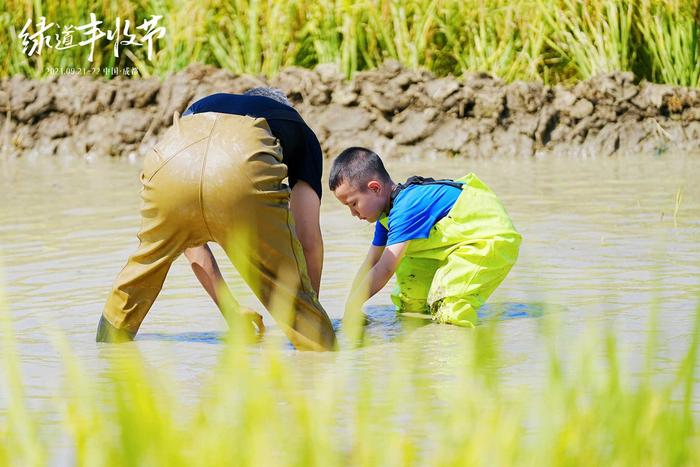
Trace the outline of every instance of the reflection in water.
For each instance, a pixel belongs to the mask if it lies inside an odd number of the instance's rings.
[[[151,340],[177,342],[202,343],[209,344],[221,344],[225,339],[226,334],[222,332],[217,332],[211,331],[209,332],[188,332],[169,334],[171,333],[140,333],[135,339],[139,341],[146,341]]]
[[[615,330],[623,357],[632,371],[640,371],[651,310],[660,316],[658,368],[673,372],[687,345],[700,288],[700,183],[700,158],[691,155],[583,160],[560,159],[448,160],[418,162],[386,161],[389,170],[399,182],[414,174],[455,178],[473,170],[499,194],[524,239],[519,262],[479,315],[484,323],[495,323],[503,350],[502,373],[515,385],[538,379],[547,369],[541,324],[550,317],[559,324],[557,350],[564,359],[581,334]],[[227,327],[183,258],[173,265],[164,287],[133,345],[95,345],[95,328],[111,283],[130,252],[134,251],[139,223],[139,164],[113,159],[0,159],[0,245],[8,298],[19,347],[27,393],[32,405],[51,412],[49,402],[60,386],[62,359],[50,344],[49,331],[61,329],[88,371],[98,377],[109,361],[137,349],[150,366],[175,374],[185,397],[195,398],[201,392],[201,380],[217,364]],[[262,343],[254,345],[250,351],[275,343],[289,350],[286,362],[310,372],[369,366],[380,368],[402,355],[407,346],[428,357],[419,370],[426,385],[437,385],[450,375],[450,351],[468,335],[481,332],[398,315],[388,306],[391,284],[368,303],[370,322],[365,331],[371,346],[327,356],[293,351],[269,315],[264,314],[268,331]],[[338,327],[348,288],[372,238],[372,225],[353,219],[328,191],[324,193],[321,218],[326,254],[320,300]],[[214,249],[233,292],[243,304],[263,310],[216,245]],[[675,205],[678,191],[683,193],[681,206]]]
[[[371,345],[395,340],[420,327],[433,324],[430,315],[407,314],[397,313],[393,305],[385,306],[373,305],[365,309],[367,320],[364,336],[367,345]],[[495,320],[508,320],[526,318],[540,318],[545,313],[561,312],[566,310],[564,306],[539,303],[488,303],[478,310],[479,319],[483,322]],[[137,335],[136,340],[141,341],[161,341],[218,344],[223,343],[227,336],[226,332],[203,331],[203,332],[157,333],[144,332]],[[332,319],[332,324],[339,337],[339,341],[343,343],[342,319]],[[279,340],[282,333],[272,331],[272,337]],[[257,345],[261,345],[265,340],[265,336],[261,336]],[[292,349],[291,344],[287,343],[288,348]]]

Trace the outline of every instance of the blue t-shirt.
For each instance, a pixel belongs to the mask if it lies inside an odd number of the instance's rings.
[[[388,231],[378,220],[375,225],[375,232],[372,246],[386,246],[410,240],[428,238],[432,227],[449,212],[460,195],[462,190],[452,186],[440,184],[430,184],[426,185],[411,185],[401,191],[396,197],[388,217]]]

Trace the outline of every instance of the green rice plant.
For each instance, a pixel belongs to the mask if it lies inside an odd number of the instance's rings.
[[[342,38],[340,56],[340,70],[349,78],[355,70],[360,69],[360,52],[362,48],[361,42],[366,36],[363,26],[365,14],[362,4],[353,2],[346,2],[343,9],[341,31]],[[365,60],[373,60],[365,53]]]
[[[299,52],[297,36],[304,18],[300,15],[303,10],[302,5],[295,1],[279,2],[268,0],[266,18],[269,23],[276,26],[268,29],[261,35],[262,41],[262,55],[264,59],[264,65],[261,69],[262,73],[269,76],[290,65],[296,65],[295,59]]]
[[[169,404],[167,388],[151,380],[141,364],[141,358],[136,349],[127,348],[122,356],[112,363],[111,370],[116,377],[109,377],[107,385],[99,386],[87,376],[79,361],[73,354],[64,338],[55,332],[53,338],[54,344],[62,356],[66,372],[64,393],[60,400],[64,423],[64,429],[73,441],[72,450],[77,465],[129,465],[162,464],[179,460],[179,451],[170,449],[160,452],[154,451],[156,447],[178,442],[173,437],[174,420],[162,418],[177,415],[169,411],[173,406]]]
[[[394,59],[411,68],[422,66],[429,67],[431,63],[432,35],[434,31],[435,9],[438,2],[434,0],[420,0],[408,2],[367,0],[359,2],[341,1],[319,2],[319,8],[310,10],[310,18],[304,30],[313,41],[315,53],[318,63],[335,63],[345,75],[349,76],[360,69],[373,68],[387,59]]]
[[[17,349],[5,343],[3,360],[12,377],[3,379],[3,386],[10,386],[8,424],[1,432],[0,459],[4,465],[43,465],[48,461],[47,440],[68,439],[75,465],[162,465],[166,466],[263,465],[697,465],[700,461],[698,420],[693,408],[700,329],[700,311],[698,307],[687,351],[673,378],[659,378],[651,365],[641,377],[631,378],[620,359],[614,330],[592,331],[578,342],[562,342],[555,315],[542,317],[542,340],[546,343],[549,365],[541,380],[528,384],[504,382],[501,339],[497,322],[459,333],[459,339],[441,343],[430,353],[421,352],[416,340],[426,337],[417,332],[403,336],[400,342],[376,344],[332,354],[311,354],[283,351],[271,340],[251,348],[236,330],[222,347],[219,362],[201,382],[201,394],[193,401],[183,401],[178,394],[177,383],[161,369],[154,368],[140,355],[137,343],[110,346],[106,371],[97,379],[89,375],[58,332],[53,339],[65,365],[64,389],[58,401],[63,416],[56,430],[39,432],[40,415],[29,410],[16,367]],[[655,334],[650,332],[649,355],[655,354]],[[12,335],[5,316],[3,343]]]
[[[393,0],[385,2],[367,2],[370,30],[376,38],[377,44],[380,50],[384,51],[384,56],[379,58],[392,58],[411,68],[417,68],[423,66],[430,67],[432,58],[432,37],[435,33],[436,21],[436,10],[442,2],[433,0],[415,0],[407,2]]]
[[[304,32],[308,37],[312,45],[315,57],[316,63],[339,63],[342,38],[341,34],[342,18],[344,13],[343,2],[328,1],[320,3],[314,8],[308,10],[307,22],[304,27]]]
[[[273,75],[285,67],[298,65],[297,60],[305,40],[303,25],[307,12],[303,4],[296,1],[274,2],[270,0],[265,1],[251,0],[241,0],[236,2],[212,4],[208,9],[209,19],[203,26],[205,31],[204,37],[212,51],[213,64],[241,73]]]
[[[24,56],[21,51],[21,47],[17,38],[22,26],[21,24],[18,30],[15,21],[14,15],[18,10],[18,6],[12,2],[2,0],[0,3],[0,60],[4,76],[23,75],[33,77],[37,75]]]
[[[614,330],[591,330],[578,342],[562,341],[558,320],[566,317],[546,314],[540,323],[549,368],[536,383],[506,382],[502,373],[504,355],[497,321],[470,330],[459,330],[459,338],[441,342],[428,353],[417,342],[426,337],[418,332],[404,334],[398,342],[374,344],[333,354],[289,352],[283,350],[272,340],[250,347],[244,327],[234,325],[230,336],[221,347],[219,362],[201,382],[201,392],[194,401],[182,401],[176,381],[141,357],[138,342],[111,346],[105,354],[107,369],[97,378],[90,376],[60,333],[52,332],[54,345],[64,361],[64,387],[56,401],[62,415],[58,426],[41,431],[42,416],[28,409],[28,399],[22,388],[18,362],[20,358],[0,288],[0,322],[2,329],[3,390],[8,394],[0,436],[0,464],[5,465],[44,465],[50,461],[49,444],[58,439],[68,440],[71,458],[76,465],[104,466],[319,465],[695,465],[700,464],[698,419],[694,409],[700,337],[700,306],[698,307],[686,352],[672,378],[660,377],[653,363],[656,354],[658,309],[652,306],[646,368],[641,377],[631,378],[620,359]]]
[[[539,0],[539,9],[550,31],[546,36],[546,44],[561,57],[563,67],[571,67],[574,71],[577,79],[588,79],[598,74],[616,71],[630,71],[636,56],[632,41],[632,34],[634,10],[634,2],[625,0],[589,1],[582,2],[578,0]]]
[[[259,73],[262,68],[262,59],[260,35],[258,29],[261,18],[261,3],[257,0],[240,0],[223,4],[220,13],[215,15],[216,21],[210,24],[209,36],[213,47],[214,55],[220,64],[225,68],[247,73]]]
[[[442,53],[448,53],[456,64],[458,73],[484,71],[508,81],[516,79],[537,79],[537,69],[541,66],[542,31],[540,26],[528,16],[534,12],[533,3],[525,1],[512,3],[502,0],[490,0],[486,1],[445,2],[437,12],[439,32],[444,38],[445,48]]]
[[[130,31],[134,32],[134,28],[143,19],[133,3],[125,0],[118,0],[107,3],[99,3],[89,0],[73,0],[66,2],[32,2],[11,0],[6,3],[5,21],[11,23],[9,28],[0,33],[5,36],[0,42],[8,44],[8,59],[13,65],[9,69],[21,70],[28,76],[33,77],[54,74],[56,69],[64,71],[79,68],[99,68],[131,65],[126,56],[115,57],[112,48],[104,41],[96,43],[93,51],[92,62],[88,61],[91,50],[90,45],[78,46],[78,42],[87,38],[74,29],[72,46],[67,43],[62,45],[68,48],[59,51],[55,48],[65,36],[60,33],[65,26],[79,26],[90,22],[90,13],[95,13],[96,19],[103,22],[99,27],[105,32],[116,27],[116,17],[120,18],[122,29],[126,19],[131,23]],[[31,40],[26,55],[22,50],[22,45],[19,35],[27,20],[32,20],[26,33],[31,34],[37,31],[37,24],[42,16],[46,19],[47,25],[54,25],[45,35],[47,42],[43,43],[41,54],[35,53],[30,57],[27,53],[32,49]]]
[[[700,87],[700,3],[696,1],[672,0],[641,0],[639,8],[639,15],[640,19],[636,24],[647,56],[650,79],[660,82],[683,86]]]
[[[38,431],[39,422],[35,414],[29,410],[26,397],[21,379],[21,372],[14,334],[7,311],[7,306],[5,301],[4,282],[0,268],[0,337],[0,350],[2,365],[0,373],[3,384],[0,392],[7,395],[8,406],[2,409],[0,421],[0,465],[17,465],[40,466],[45,464],[47,457],[45,446],[40,439]]]
[[[375,68],[390,58],[410,68],[425,68],[439,75],[483,71],[505,80],[537,80],[553,84],[592,77],[598,73],[633,70],[640,78],[672,84],[697,86],[700,75],[698,36],[699,7],[696,0],[592,0],[583,2],[578,0],[409,0],[314,0],[306,3],[298,0],[233,0],[227,3],[216,0],[117,0],[106,2],[91,0],[0,0],[0,76],[22,75],[36,77],[73,72],[100,74],[111,77],[115,71],[136,66],[139,76],[165,76],[196,62],[217,66],[233,72],[272,75],[289,66],[313,67],[324,62],[334,64],[348,77],[357,71]],[[122,46],[115,57],[113,40],[99,39],[94,48],[92,62],[87,61],[92,49],[87,46],[58,50],[48,47],[28,58],[18,36],[27,19],[33,20],[28,32],[33,34],[41,16],[60,26],[86,24],[94,12],[103,31],[113,30],[119,17],[122,27],[127,19],[132,30],[154,15],[162,16],[159,25],[167,29],[164,38],[157,40],[150,60],[145,46]]]
[[[346,0],[335,0],[333,1],[323,1],[313,6],[307,4],[306,15],[306,22],[303,26],[301,33],[305,43],[309,44],[307,56],[299,59],[299,63],[315,64],[335,64],[348,78],[359,69],[375,66],[383,61],[382,51],[377,45],[376,34],[367,24],[373,14],[368,10],[375,4],[372,2],[353,2]]]
[[[212,12],[214,2],[209,1],[193,2],[185,0],[166,0],[162,1],[151,1],[149,6],[144,11],[163,16],[162,24],[166,29],[166,33],[163,38],[158,41],[160,45],[153,58],[150,62],[142,51],[129,47],[125,47],[125,55],[139,70],[139,75],[143,77],[154,75],[163,75],[181,70],[194,62],[200,62],[204,63],[211,61],[212,51],[206,31],[201,27],[208,22]]]

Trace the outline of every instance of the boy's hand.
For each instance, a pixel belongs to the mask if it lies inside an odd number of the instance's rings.
[[[351,342],[355,342],[360,343],[363,336],[364,330],[363,328],[367,321],[361,306],[353,305],[350,301],[346,305],[345,312],[343,317],[342,326],[345,334]]]
[[[409,242],[407,241],[384,248],[378,261],[366,274],[359,273],[354,283],[346,304],[343,320],[343,325],[346,335],[352,339],[358,339],[362,337],[364,323],[366,319],[362,310],[363,304],[385,286],[395,271],[404,255]],[[371,255],[379,250],[370,250]]]

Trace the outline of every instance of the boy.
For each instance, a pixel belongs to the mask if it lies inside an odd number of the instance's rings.
[[[397,281],[391,297],[399,312],[431,313],[433,320],[472,328],[477,322],[477,310],[504,279],[517,259],[521,239],[500,201],[484,183],[471,173],[455,181],[426,179],[411,176],[405,184],[393,183],[378,155],[366,148],[352,147],[345,150],[334,160],[328,185],[338,200],[349,208],[353,216],[376,224],[374,238],[366,259],[355,277],[346,306],[344,319],[356,323],[363,303],[384,287],[395,272]]]

